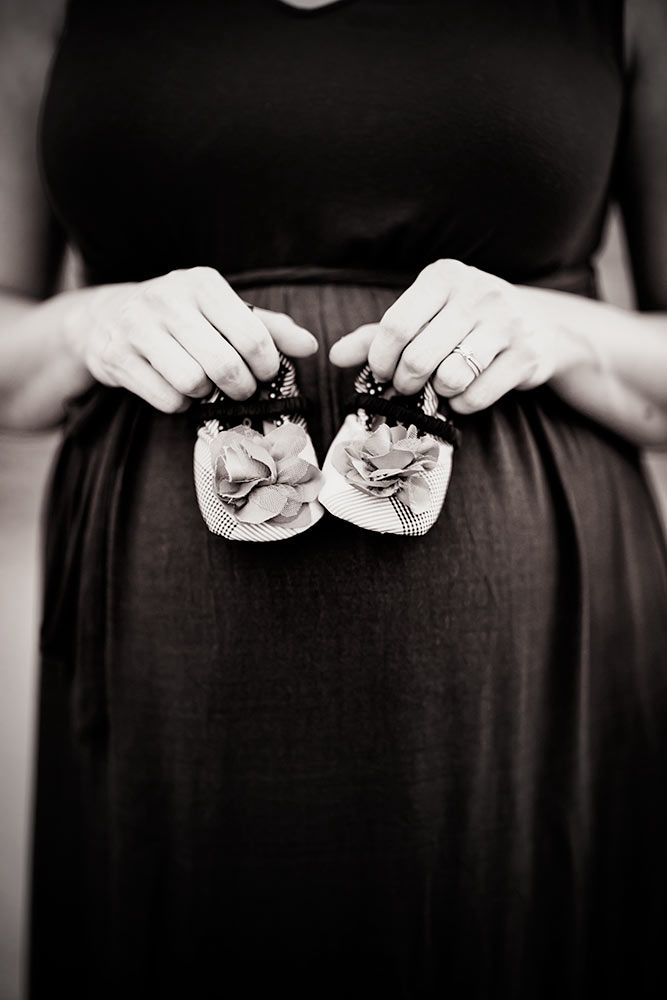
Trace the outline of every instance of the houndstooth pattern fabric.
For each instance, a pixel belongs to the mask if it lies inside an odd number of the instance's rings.
[[[194,473],[195,489],[200,510],[205,523],[211,532],[229,539],[248,541],[276,541],[294,536],[318,521],[323,516],[323,510],[319,503],[310,504],[311,512],[311,525],[295,529],[287,525],[274,525],[270,523],[254,524],[240,522],[234,515],[233,510],[216,494],[215,481],[210,450],[210,442],[221,430],[216,421],[209,421],[198,433],[194,451]],[[312,444],[309,439],[308,445],[300,455],[314,466],[318,464]],[[211,423],[217,426],[213,429],[209,428]]]
[[[286,524],[274,524],[267,522],[256,524],[239,521],[230,505],[226,504],[217,493],[215,487],[215,477],[211,454],[211,444],[222,431],[235,425],[233,421],[223,426],[217,419],[204,421],[198,429],[194,447],[193,464],[195,490],[200,511],[208,529],[213,533],[227,539],[256,542],[283,540],[300,533],[319,521],[323,514],[323,509],[317,501],[308,504],[311,517],[310,523],[296,528]],[[307,442],[300,456],[311,464],[320,467],[309,435],[306,420],[300,415],[284,415],[277,421],[265,421],[263,425],[266,434],[280,422],[290,422],[306,430]],[[280,396],[287,397],[299,396],[294,365],[281,354],[281,378],[279,388]],[[204,402],[215,402],[225,397],[217,387]]]
[[[319,497],[321,503],[333,515],[368,530],[406,536],[422,536],[431,528],[441,512],[451,476],[454,449],[448,442],[437,440],[439,448],[437,465],[422,477],[429,489],[430,501],[426,511],[417,514],[395,496],[385,497],[373,497],[352,484],[334,467],[332,460],[334,450],[344,444],[365,439],[370,435],[366,415],[362,409],[347,416],[328,452],[323,468],[325,482]],[[430,383],[426,384],[420,400],[420,406],[430,417],[438,413],[439,400]],[[355,382],[355,390],[360,393],[369,392],[369,381],[379,391],[367,366],[359,374]]]

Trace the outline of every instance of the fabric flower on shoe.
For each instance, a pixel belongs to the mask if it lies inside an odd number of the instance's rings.
[[[395,497],[416,513],[421,513],[427,509],[431,501],[429,487],[424,475],[436,466],[439,455],[439,446],[432,436],[419,436],[416,426],[410,425],[407,429],[401,425],[390,427],[384,422],[374,432],[362,439],[343,442],[332,453],[332,465],[352,486],[373,497]]]
[[[232,507],[239,521],[254,524],[269,522],[297,527],[310,523],[312,515],[308,505],[316,500],[321,486],[322,474],[317,467],[300,456],[308,441],[306,433],[301,426],[286,422],[264,435],[244,425],[223,431],[211,442],[210,449],[215,481],[215,489],[220,498]]]

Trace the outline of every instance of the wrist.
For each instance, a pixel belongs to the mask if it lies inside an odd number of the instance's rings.
[[[576,369],[603,371],[607,368],[595,324],[591,323],[591,318],[586,307],[591,304],[580,296],[555,290],[526,286],[517,286],[524,300],[525,305],[532,315],[532,324],[535,329],[541,330],[550,346],[553,379],[564,376]],[[586,322],[582,322],[579,310],[582,304],[586,310]]]
[[[89,371],[88,358],[91,340],[95,330],[99,325],[106,312],[106,303],[123,287],[130,287],[130,282],[122,286],[113,284],[108,285],[90,286],[62,293],[63,311],[61,315],[60,339],[64,354],[74,363]]]
[[[91,314],[91,304],[99,297],[101,290],[106,286],[97,286],[90,288],[88,287],[61,293],[62,310],[59,331],[60,340],[64,355],[72,362],[85,367],[86,346],[94,320]]]
[[[586,369],[600,373],[604,371],[606,366],[596,338],[589,334],[585,334],[565,322],[555,322],[553,326],[553,337],[555,361],[554,365],[553,378],[559,378],[569,374],[574,370]]]

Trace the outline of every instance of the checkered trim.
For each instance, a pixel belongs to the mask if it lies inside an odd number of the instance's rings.
[[[324,484],[319,496],[320,503],[332,514],[368,530],[384,533],[408,536],[423,536],[433,525],[441,512],[451,475],[454,448],[448,442],[439,442],[438,460],[434,469],[424,475],[430,491],[430,504],[425,512],[417,514],[395,497],[374,497],[357,488],[342,476],[334,467],[331,457],[338,446],[369,434],[364,420],[356,414],[349,414],[330,448],[323,466]]]
[[[334,467],[331,458],[335,449],[344,443],[366,437],[371,433],[372,417],[361,409],[348,415],[330,448],[323,467],[325,482],[319,498],[323,506],[332,514],[368,530],[414,537],[424,535],[433,525],[441,512],[451,476],[453,448],[449,442],[433,438],[439,445],[438,461],[434,469],[424,475],[429,488],[431,502],[425,512],[417,514],[395,497],[373,497],[346,480]],[[365,366],[355,379],[355,391],[360,394],[382,394],[386,387],[375,380],[369,367]],[[418,397],[418,406],[430,416],[438,416],[439,398],[428,382]]]
[[[256,541],[275,541],[292,537],[316,523],[323,516],[323,509],[317,501],[310,503],[311,523],[299,528],[293,528],[288,525],[267,523],[251,524],[239,521],[232,506],[225,503],[215,490],[215,481],[210,448],[211,442],[224,430],[235,426],[241,422],[251,424],[250,418],[235,420],[231,414],[224,422],[217,419],[204,420],[198,426],[193,457],[193,470],[196,495],[200,511],[208,529],[215,534],[231,540]],[[265,397],[271,392],[277,392],[279,397],[289,398],[299,395],[294,365],[281,354],[279,372],[273,382],[260,388],[260,398]],[[303,416],[296,414],[284,414],[273,420],[263,422],[264,434],[285,421],[302,427],[308,436],[307,422]],[[301,455],[308,462],[319,467],[310,436]],[[223,399],[233,412],[233,401],[226,399],[217,387],[203,403],[214,403]]]

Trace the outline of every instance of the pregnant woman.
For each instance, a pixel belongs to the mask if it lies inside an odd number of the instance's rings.
[[[64,435],[48,497],[31,931],[31,997],[268,997],[280,989],[295,998],[554,998],[663,996],[667,987],[664,947],[667,888],[667,558],[637,448],[667,443],[667,12],[660,0],[346,0],[332,3],[71,0],[58,23],[33,0],[14,15],[3,61],[24,83],[4,94],[11,140],[3,146],[1,408],[4,425],[30,428],[63,422]],[[294,359],[298,390],[311,401],[307,424],[320,466],[342,424],[357,372],[368,361],[377,382],[406,397],[432,387],[461,434],[444,507],[427,534],[404,538],[362,528],[327,512],[295,537],[258,545],[210,532],[196,502],[192,463],[198,409],[216,388],[239,406],[276,375],[281,354]],[[597,301],[592,261],[611,200],[624,211],[640,310],[626,312]],[[54,294],[53,269],[66,240],[78,248],[85,266],[85,288]]]

